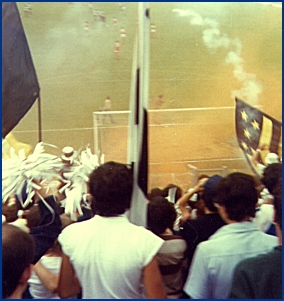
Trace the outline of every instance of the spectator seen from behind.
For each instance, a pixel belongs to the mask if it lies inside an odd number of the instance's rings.
[[[276,231],[274,221],[274,199],[273,192],[279,180],[282,176],[282,163],[272,163],[265,168],[261,179],[262,183],[265,187],[261,193],[263,200],[261,204],[257,209],[256,215],[254,221],[258,228],[264,232],[272,235],[276,235]]]
[[[100,166],[91,173],[89,183],[90,193],[93,198],[93,209],[95,216],[88,220],[73,224],[63,230],[58,239],[62,247],[63,253],[58,290],[60,298],[66,298],[76,294],[82,289],[82,299],[140,299],[144,297],[151,298],[165,298],[166,295],[157,261],[157,254],[163,243],[163,240],[144,228],[130,223],[125,214],[130,207],[133,185],[133,178],[132,171],[126,165],[114,162],[109,162]]]
[[[220,216],[217,209],[214,205],[213,202],[215,195],[215,189],[222,177],[218,175],[213,175],[204,183],[203,188],[203,199],[205,210],[204,208],[205,213],[202,217],[195,219],[187,219],[183,224],[180,230],[180,235],[184,238],[187,243],[188,247],[188,252],[187,254],[189,267],[193,257],[194,252],[196,248],[199,243],[206,240],[213,234],[221,227],[225,225],[225,223]]]
[[[186,259],[185,252],[187,247],[185,241],[180,236],[174,235],[172,230],[176,217],[176,213],[173,204],[169,202],[163,197],[158,196],[152,199],[148,204],[147,221],[148,229],[164,240],[164,243],[158,253],[158,260],[159,266],[166,289],[168,298],[180,298],[185,279]]]
[[[32,263],[34,255],[35,249],[35,245],[32,237],[21,229],[15,226],[7,224],[3,224],[2,227],[2,299],[21,299],[23,294],[27,287],[27,283],[32,271]]]
[[[274,218],[276,225],[276,230],[279,241],[279,246],[275,247],[271,252],[251,258],[246,259],[238,264],[235,270],[230,293],[228,298],[235,299],[282,299],[282,178],[280,178],[277,188],[273,191],[274,197]]]
[[[186,282],[184,288],[185,293],[192,298],[197,299],[220,299],[227,298],[229,293],[234,270],[237,264],[244,259],[269,252],[278,244],[277,238],[262,232],[256,227],[252,220],[255,215],[255,208],[258,198],[255,182],[252,176],[241,173],[233,173],[220,180],[216,187],[216,196],[215,201],[220,215],[227,225],[223,226],[212,235],[208,241],[201,242],[196,249]]]

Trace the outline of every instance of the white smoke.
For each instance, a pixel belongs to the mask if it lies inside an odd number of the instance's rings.
[[[242,49],[242,45],[240,40],[236,39],[231,39],[225,34],[221,33],[219,28],[219,24],[217,20],[209,18],[204,18],[200,15],[192,10],[173,9],[173,12],[178,13],[182,17],[189,17],[190,23],[195,26],[200,26],[205,27],[202,33],[202,38],[203,42],[208,49],[217,51],[221,47],[229,50],[225,58],[225,63],[233,65],[234,69],[233,71],[233,75],[238,81],[242,85],[241,89],[232,91],[232,98],[238,97],[245,100],[253,105],[257,104],[259,95],[262,91],[262,87],[261,83],[257,80],[255,75],[245,72],[244,67],[244,61],[241,56]]]

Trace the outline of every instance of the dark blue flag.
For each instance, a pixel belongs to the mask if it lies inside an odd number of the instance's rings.
[[[278,154],[279,157],[282,157],[282,141],[281,137],[282,127],[282,123],[278,121],[270,116],[240,100],[236,98],[236,108],[235,112],[236,130],[237,137],[239,146],[243,152],[253,172],[257,174],[257,170],[252,161],[252,159],[255,154],[257,149],[260,149],[263,145],[267,145],[267,152]]]
[[[2,139],[15,127],[28,111],[39,96],[39,86],[31,55],[20,17],[16,2],[4,2],[2,5]]]

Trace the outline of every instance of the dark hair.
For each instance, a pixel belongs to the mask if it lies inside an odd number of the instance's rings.
[[[274,206],[276,214],[275,215],[275,221],[278,225],[279,224],[281,231],[282,229],[282,177],[281,177],[278,182],[274,190],[273,189],[274,201]]]
[[[132,171],[127,165],[111,161],[106,163],[102,165],[97,168],[91,173],[89,182],[90,192],[94,199],[92,205],[92,209],[94,213],[102,216],[116,216],[124,213],[128,209],[130,208],[131,199],[133,187],[133,178]]]
[[[255,187],[255,182],[253,177],[247,174],[236,172],[229,175],[218,182],[215,193],[216,193],[215,202],[219,204],[224,206],[229,219],[235,221],[239,222],[248,217],[255,217],[255,206],[258,200],[258,196],[257,191]]]
[[[154,197],[161,196],[162,196],[163,192],[163,190],[157,187],[158,188],[152,188],[150,192],[151,193],[148,193],[147,197],[150,202]]]
[[[263,173],[262,182],[271,194],[272,194],[274,187],[277,185],[279,178],[283,177],[282,176],[282,164],[280,163],[275,163],[268,165],[265,169]]]
[[[19,228],[9,224],[3,224],[2,227],[2,298],[8,298],[14,291],[19,283],[20,278],[24,271],[32,262],[35,250],[35,246],[33,238],[30,235]]]
[[[216,174],[210,177],[209,178],[205,183],[204,186],[203,197],[204,205],[212,212],[216,212],[218,211],[214,204],[213,204],[215,196],[215,190],[218,183],[222,178],[221,176]]]
[[[11,204],[9,204],[9,199],[4,203],[2,203],[2,216],[3,214],[6,218],[6,222],[8,223],[13,222],[19,217],[17,216],[18,210],[22,209],[20,203],[16,201],[15,203]]]
[[[168,195],[170,189],[172,188],[176,188],[175,197],[175,198],[174,202],[176,203],[178,199],[182,196],[182,189],[178,186],[174,184],[168,184],[162,191],[162,196],[166,198]]]
[[[148,202],[147,215],[147,226],[149,230],[151,230],[154,234],[159,235],[161,234],[168,228],[172,229],[176,218],[176,212],[174,208],[173,204],[169,203],[165,198],[159,196],[154,198],[153,198],[149,204]]]

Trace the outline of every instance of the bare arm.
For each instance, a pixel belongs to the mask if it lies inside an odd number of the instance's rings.
[[[182,214],[181,222],[185,221],[186,219],[191,217],[191,215],[186,207],[187,203],[192,196],[196,193],[203,190],[203,188],[202,184],[198,184],[193,188],[194,189],[189,192],[184,193],[177,201],[177,203]]]
[[[60,272],[58,288],[58,293],[61,299],[62,298],[66,298],[71,297],[79,293],[81,290],[80,284],[76,276],[75,271],[70,261],[68,256],[66,256],[63,252],[61,268]]]
[[[195,192],[196,194],[195,190],[190,191],[192,192],[187,192],[182,195],[181,198],[178,199],[177,204],[180,210],[182,215],[181,219],[181,223],[182,222],[188,218],[192,217],[190,213],[186,207],[187,203],[192,196],[193,196]]]
[[[157,256],[155,256],[152,260],[143,270],[143,277],[144,285],[146,290],[146,294],[147,298],[152,299],[166,299],[167,295],[162,281],[162,277],[158,266]]]
[[[33,268],[36,274],[40,280],[49,291],[54,294],[57,293],[58,289],[58,285],[59,275],[54,274],[44,267],[40,261],[38,261],[34,266]]]

